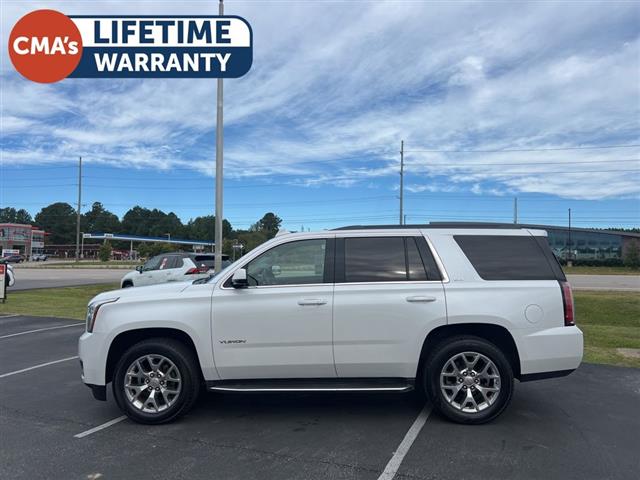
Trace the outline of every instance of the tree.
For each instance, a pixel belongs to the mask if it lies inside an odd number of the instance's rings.
[[[110,260],[112,251],[112,247],[110,243],[106,241],[100,246],[98,254],[99,258],[102,262],[106,262]]]
[[[35,223],[49,234],[48,243],[53,244],[71,244],[75,242],[76,226],[76,210],[67,203],[59,202],[43,208],[35,217]]]
[[[169,214],[157,209],[150,210],[139,206],[135,206],[124,214],[121,226],[122,233],[144,236],[166,237],[168,233],[173,236],[182,236],[184,230],[184,226],[179,218],[175,213],[171,212]]]
[[[213,242],[215,233],[215,216],[210,215],[208,216],[200,216],[190,220],[185,226],[184,233],[185,238],[192,240],[210,241]],[[224,219],[223,222],[223,237],[227,238],[232,234],[233,228],[228,220]]]
[[[623,259],[624,265],[635,269],[640,268],[640,242],[633,240],[626,245]]]
[[[122,233],[134,235],[147,236],[149,235],[151,221],[151,210],[136,205],[124,214],[121,225]]]
[[[3,223],[31,224],[34,222],[29,212],[24,209],[17,210],[12,207],[0,208],[0,222]]]
[[[141,243],[138,247],[138,253],[140,257],[148,258],[164,253],[175,251],[176,249],[174,245],[167,243],[153,242],[155,243]]]
[[[282,223],[282,219],[273,213],[268,211],[256,224],[253,225],[252,230],[255,231],[260,231],[266,233],[268,236],[268,238],[273,238],[278,232]]]
[[[84,232],[99,233],[119,233],[120,229],[120,222],[117,216],[105,209],[100,202],[94,202],[90,211],[82,215],[82,227]]]

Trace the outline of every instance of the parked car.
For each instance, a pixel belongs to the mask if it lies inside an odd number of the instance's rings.
[[[162,254],[154,257],[146,261],[144,265],[138,267],[133,271],[127,273],[121,280],[121,288],[127,288],[137,286],[151,285],[170,282],[177,282],[190,281],[207,278],[213,272],[215,256],[212,254],[200,254],[180,252]],[[223,255],[223,268],[230,264],[227,255]]]
[[[46,261],[48,258],[49,257],[45,254],[35,254],[31,256],[31,261]]]
[[[98,400],[106,400],[106,385],[111,382],[115,399],[124,413],[137,422],[153,424],[170,421],[190,410],[204,384],[209,391],[261,392],[266,391],[407,391],[415,389],[425,394],[439,413],[458,423],[477,424],[493,420],[507,407],[514,391],[514,378],[521,382],[567,375],[579,366],[583,352],[583,335],[575,323],[571,288],[548,245],[545,231],[520,229],[428,228],[359,228],[312,233],[285,234],[270,240],[207,281],[106,292],[93,298],[88,307],[85,332],[78,343],[83,379]]]
[[[16,254],[12,255],[11,255],[4,257],[4,260],[8,263],[22,263],[25,259],[26,258],[22,255]]]

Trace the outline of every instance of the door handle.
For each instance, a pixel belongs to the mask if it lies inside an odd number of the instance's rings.
[[[301,299],[296,303],[301,306],[316,306],[323,305],[327,303],[327,300],[323,299]]]
[[[407,302],[416,303],[425,303],[432,302],[436,301],[436,297],[424,296],[410,296],[405,298]]]

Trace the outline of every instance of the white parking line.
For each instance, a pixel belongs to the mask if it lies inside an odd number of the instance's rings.
[[[74,435],[74,438],[82,438],[109,427],[122,421],[126,419],[126,416],[121,416],[107,422],[103,424],[85,431],[78,434]]]
[[[44,331],[65,328],[72,327],[76,326],[85,325],[85,322],[81,322],[72,324],[59,326],[49,327],[22,332],[0,336],[0,340],[1,339],[18,336],[26,334],[34,333]]]
[[[49,362],[37,365],[23,369],[3,374],[0,375],[0,378],[3,378],[29,371],[43,367],[80,358],[77,356],[72,356],[74,357],[69,357],[62,359]]]
[[[6,315],[0,315],[0,319],[9,318],[17,317],[21,315],[17,314],[8,314]]]
[[[426,405],[415,420],[385,468],[384,472],[379,476],[378,480],[390,480],[394,478],[406,454],[409,450],[426,422],[431,412],[431,407]]]

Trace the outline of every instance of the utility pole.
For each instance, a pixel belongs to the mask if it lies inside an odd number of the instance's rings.
[[[216,273],[221,271],[222,267],[223,219],[223,78],[217,78],[217,106],[216,129],[216,162],[215,185],[215,253],[214,270]],[[221,17],[224,13],[224,7],[223,0],[219,0],[219,14]]]
[[[516,197],[514,197],[514,218],[513,222],[514,224],[518,224],[518,198]]]
[[[571,208],[569,208],[568,211],[568,225],[569,227],[568,232],[569,252],[569,261],[573,260],[572,259],[572,249],[571,220]]]
[[[80,258],[80,234],[81,212],[81,204],[82,182],[82,158],[80,155],[79,159],[78,182],[78,195],[77,214],[76,237],[76,242],[75,261],[78,262]]]
[[[404,178],[404,142],[405,141],[401,140],[400,161],[400,193],[399,224],[403,226],[404,216],[403,198],[404,194],[403,190]]]

